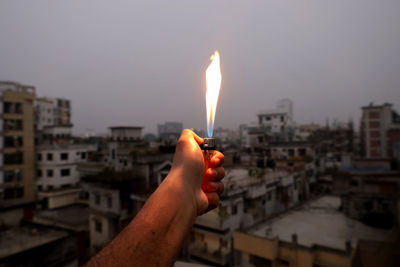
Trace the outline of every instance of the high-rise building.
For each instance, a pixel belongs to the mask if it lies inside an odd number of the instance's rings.
[[[24,85],[14,82],[2,81],[0,84],[1,103],[0,136],[0,144],[1,148],[0,153],[1,166],[0,181],[0,208],[20,205],[35,201],[34,150],[33,103],[35,96],[35,87]]]
[[[368,158],[383,158],[391,155],[393,149],[400,141],[394,138],[396,136],[392,132],[400,130],[400,124],[397,120],[398,115],[392,108],[392,104],[374,105],[372,103],[368,106],[362,107],[362,115],[360,129],[361,153]],[[392,134],[388,134],[390,130]]]

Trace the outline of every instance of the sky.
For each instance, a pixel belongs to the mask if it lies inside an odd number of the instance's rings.
[[[206,128],[205,99],[205,72],[211,55],[217,48],[221,53],[222,85],[215,121],[215,127],[237,128],[239,124],[254,122],[259,111],[274,108],[278,99],[289,98],[294,101],[294,118],[299,123],[325,123],[326,119],[358,122],[360,118],[360,107],[370,103],[381,104],[389,101],[400,112],[400,0],[377,0],[293,1],[282,0],[246,1],[219,0],[185,1],[127,1],[79,0],[61,1],[55,0],[43,1],[1,0],[0,5],[0,80],[10,80],[35,86],[38,96],[69,98],[72,102],[72,118],[75,133],[80,134],[90,130],[104,134],[109,126],[123,125],[144,126],[144,132],[156,132],[157,124],[167,121],[181,121],[186,128]]]

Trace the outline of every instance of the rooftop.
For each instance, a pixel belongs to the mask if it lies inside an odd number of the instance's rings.
[[[14,228],[4,231],[0,231],[0,259],[34,248],[40,246],[47,244],[68,236],[68,232],[64,231],[55,230],[50,228],[43,228],[30,225],[28,226],[23,226]]]
[[[297,234],[298,244],[309,247],[314,245],[318,245],[336,249],[346,250],[346,241],[350,241],[353,248],[357,246],[358,240],[384,241],[389,235],[391,230],[383,230],[367,226],[358,221],[346,217],[343,213],[338,210],[341,204],[340,198],[335,196],[325,196],[308,203],[299,208],[283,214],[261,225],[252,228],[249,232],[254,235],[271,239],[276,238],[283,241],[292,242],[292,235]]]
[[[89,224],[89,209],[86,205],[81,205],[75,204],[77,205],[73,205],[52,210],[43,210],[36,212],[33,220],[38,223],[46,225],[51,225],[60,227],[65,229],[76,230],[88,230]]]

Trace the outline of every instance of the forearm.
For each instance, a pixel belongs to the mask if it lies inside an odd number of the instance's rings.
[[[89,266],[122,266],[126,265],[133,266],[171,266],[174,262],[179,253],[183,240],[189,231],[193,224],[196,216],[196,207],[192,196],[192,192],[185,192],[184,185],[185,180],[181,173],[171,172],[164,181],[148,200],[143,208],[127,227],[105,248],[89,263]]]

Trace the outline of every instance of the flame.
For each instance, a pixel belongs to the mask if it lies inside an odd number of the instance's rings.
[[[215,116],[217,105],[221,83],[222,78],[220,66],[220,56],[218,51],[215,51],[211,58],[211,62],[206,71],[206,98],[207,120],[207,127],[208,137],[212,137],[213,133]]]

